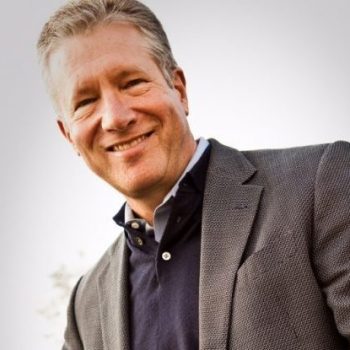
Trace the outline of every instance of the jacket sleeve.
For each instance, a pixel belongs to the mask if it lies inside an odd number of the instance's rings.
[[[67,324],[64,336],[64,342],[62,350],[84,350],[80,336],[75,314],[75,301],[77,292],[81,279],[80,279],[75,286],[72,292],[67,312]]]
[[[333,313],[336,328],[340,334],[348,340],[348,349],[350,349],[350,144],[342,141],[329,145],[326,149],[319,164],[315,186],[313,251],[312,252],[315,271],[329,307]]]

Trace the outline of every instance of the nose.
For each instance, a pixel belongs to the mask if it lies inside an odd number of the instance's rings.
[[[135,112],[124,102],[118,96],[112,95],[114,96],[109,96],[104,99],[103,108],[101,119],[102,129],[106,131],[126,131],[131,125],[135,123]]]

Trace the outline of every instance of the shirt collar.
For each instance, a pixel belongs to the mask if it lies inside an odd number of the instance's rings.
[[[178,180],[169,192],[164,198],[162,202],[158,207],[167,202],[171,197],[175,197],[177,191],[179,187],[180,181],[184,178],[186,174],[190,172],[194,166],[198,161],[210,143],[205,139],[201,137],[202,138],[199,138],[196,150],[184,171]]]

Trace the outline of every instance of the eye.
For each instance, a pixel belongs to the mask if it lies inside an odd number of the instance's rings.
[[[75,111],[94,102],[95,100],[96,102],[96,98],[87,98],[85,99],[84,99],[78,102],[75,107]]]
[[[148,82],[144,79],[140,78],[136,79],[133,79],[129,81],[124,85],[124,89],[127,89],[138,86],[139,85]]]

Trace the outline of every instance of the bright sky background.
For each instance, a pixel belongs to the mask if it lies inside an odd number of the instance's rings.
[[[122,197],[91,173],[65,142],[56,129],[54,114],[43,86],[35,57],[35,43],[41,27],[49,16],[63,1],[55,0],[21,0],[2,4],[0,27],[1,51],[0,60],[1,129],[0,216],[0,271],[2,278],[0,294],[0,326],[3,349],[16,350],[30,349],[43,350],[59,348],[64,326],[64,311],[66,307],[66,285],[58,286],[70,276],[69,285],[98,258],[120,232],[111,219],[123,202]],[[214,137],[227,144],[240,149],[267,148],[329,142],[339,139],[350,140],[350,2],[345,0],[220,0],[216,2],[207,0],[147,0],[147,4],[155,11],[165,26],[177,60],[186,72],[191,111],[190,120],[195,136]]]

